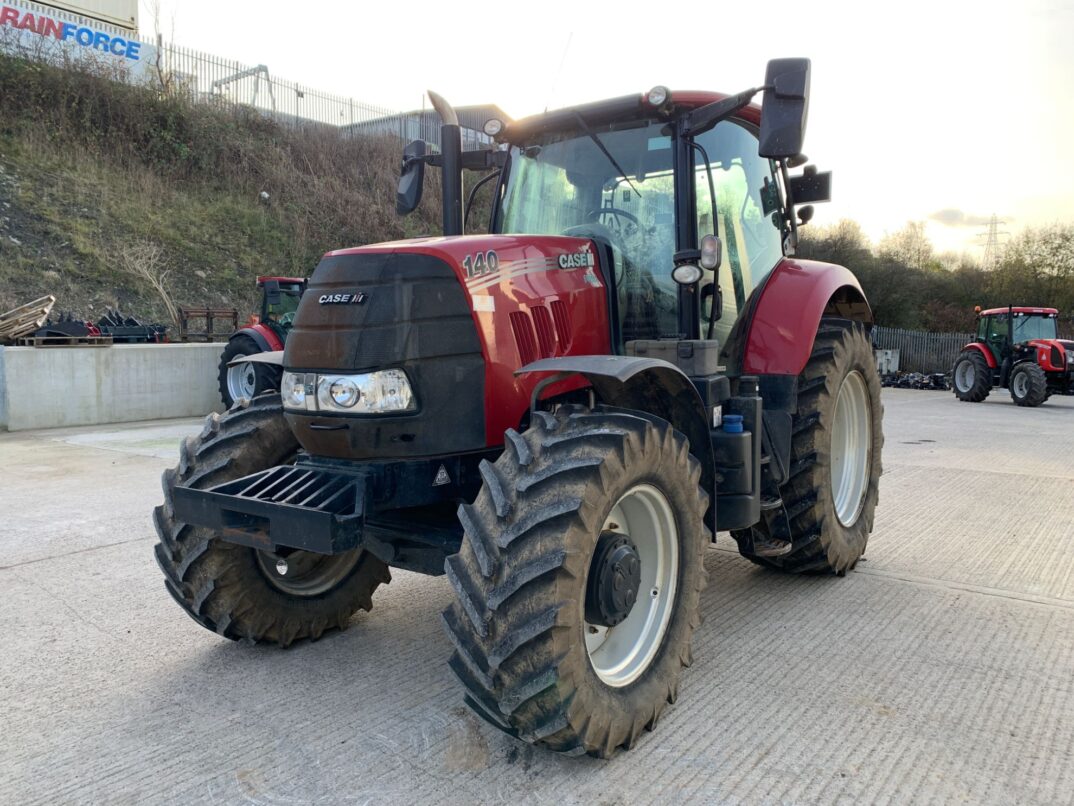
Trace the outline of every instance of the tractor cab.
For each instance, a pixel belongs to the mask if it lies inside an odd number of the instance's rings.
[[[978,313],[977,340],[990,348],[998,363],[1010,357],[1015,346],[1027,344],[1039,340],[1055,340],[1058,335],[1057,323],[1058,310],[1051,308],[1012,307],[985,310]]]
[[[275,331],[281,342],[285,340],[287,332],[293,324],[294,317],[308,281],[304,278],[258,276],[257,287],[263,291],[259,322]]]
[[[590,240],[598,251],[590,265],[603,268],[602,284],[609,288],[613,353],[623,354],[632,340],[714,340],[725,344],[749,298],[797,243],[797,227],[812,218],[812,206],[794,207],[830,199],[830,176],[808,165],[799,177],[788,172],[807,163],[802,151],[809,80],[809,60],[783,59],[770,62],[763,86],[730,96],[709,92],[673,92],[659,85],[644,95],[631,95],[550,112],[508,123],[490,119],[484,129],[495,145],[491,151],[458,152],[453,144],[458,129],[452,108],[434,92],[429,94],[443,121],[441,154],[428,154],[425,142],[415,140],[405,150],[396,209],[405,215],[420,203],[424,165],[443,167],[444,235],[461,235],[477,192],[488,182],[494,187],[488,230],[489,234],[574,237]],[[461,205],[463,168],[491,171],[471,190],[465,208]],[[763,107],[750,104],[753,97],[764,90]]]

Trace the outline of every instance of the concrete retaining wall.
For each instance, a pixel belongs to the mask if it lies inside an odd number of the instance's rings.
[[[217,386],[217,368],[223,344],[116,345],[109,347],[74,347],[60,348],[0,347],[0,430],[20,430],[206,415],[222,407]]]

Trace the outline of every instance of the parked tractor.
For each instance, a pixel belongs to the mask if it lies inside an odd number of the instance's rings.
[[[1020,406],[1035,407],[1041,405],[1054,393],[1074,394],[1074,342],[1058,338],[1057,327],[1058,311],[1053,308],[1010,306],[982,311],[978,306],[976,340],[965,346],[954,364],[952,386],[957,397],[962,401],[982,402],[994,387],[1008,388],[1014,402]]]
[[[165,501],[154,513],[160,541],[155,550],[170,594],[197,623],[229,639],[286,645],[344,627],[398,568],[446,577],[455,598],[442,616],[453,651],[449,663],[475,712],[511,736],[561,752],[605,757],[634,744],[676,698],[701,613],[706,554],[716,532],[729,532],[743,555],[756,564],[792,573],[844,575],[860,560],[873,525],[883,446],[880,389],[870,342],[871,310],[854,275],[844,267],[794,259],[798,227],[812,212],[798,205],[829,199],[830,175],[800,165],[810,77],[807,59],[769,62],[764,86],[733,95],[654,90],[484,127],[496,143],[488,150],[462,153],[457,117],[443,98],[429,93],[443,122],[438,153],[416,140],[405,148],[396,208],[405,214],[419,205],[426,167],[442,170],[443,235],[328,252],[315,270],[280,359],[282,392],[243,400],[182,445],[180,465],[164,475]],[[494,200],[487,235],[464,235],[463,170],[484,171]]]
[[[257,287],[263,291],[259,314],[254,315],[246,326],[232,334],[221,356],[218,371],[218,386],[224,406],[229,408],[240,398],[250,399],[265,392],[279,389],[280,371],[276,365],[256,362],[235,363],[237,359],[262,353],[282,350],[308,281],[302,277],[257,277]]]

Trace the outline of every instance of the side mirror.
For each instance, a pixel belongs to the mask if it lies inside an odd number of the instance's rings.
[[[786,159],[801,154],[807,120],[810,82],[810,60],[805,58],[772,59],[767,66],[760,127],[759,156],[773,159]]]
[[[404,148],[401,172],[397,193],[396,210],[399,215],[406,215],[412,212],[417,208],[421,201],[423,191],[426,148],[426,142],[419,139],[411,142]]]
[[[279,305],[282,301],[282,296],[280,286],[278,280],[268,280],[264,282],[265,299],[268,306],[274,306]]]

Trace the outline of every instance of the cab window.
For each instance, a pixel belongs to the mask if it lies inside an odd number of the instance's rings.
[[[717,234],[723,245],[723,259],[719,272],[719,283],[723,296],[722,315],[713,328],[714,337],[724,342],[751,293],[759,286],[782,258],[782,237],[779,214],[779,199],[773,163],[758,156],[758,141],[754,134],[734,121],[722,121],[713,129],[698,137],[695,142],[704,150],[696,152],[695,180],[696,184],[698,238],[708,234]],[[702,316],[702,333],[707,333],[711,301],[703,295]],[[704,164],[707,156],[716,198],[716,211],[712,209],[708,172]],[[713,273],[707,271],[701,287],[712,283]]]

